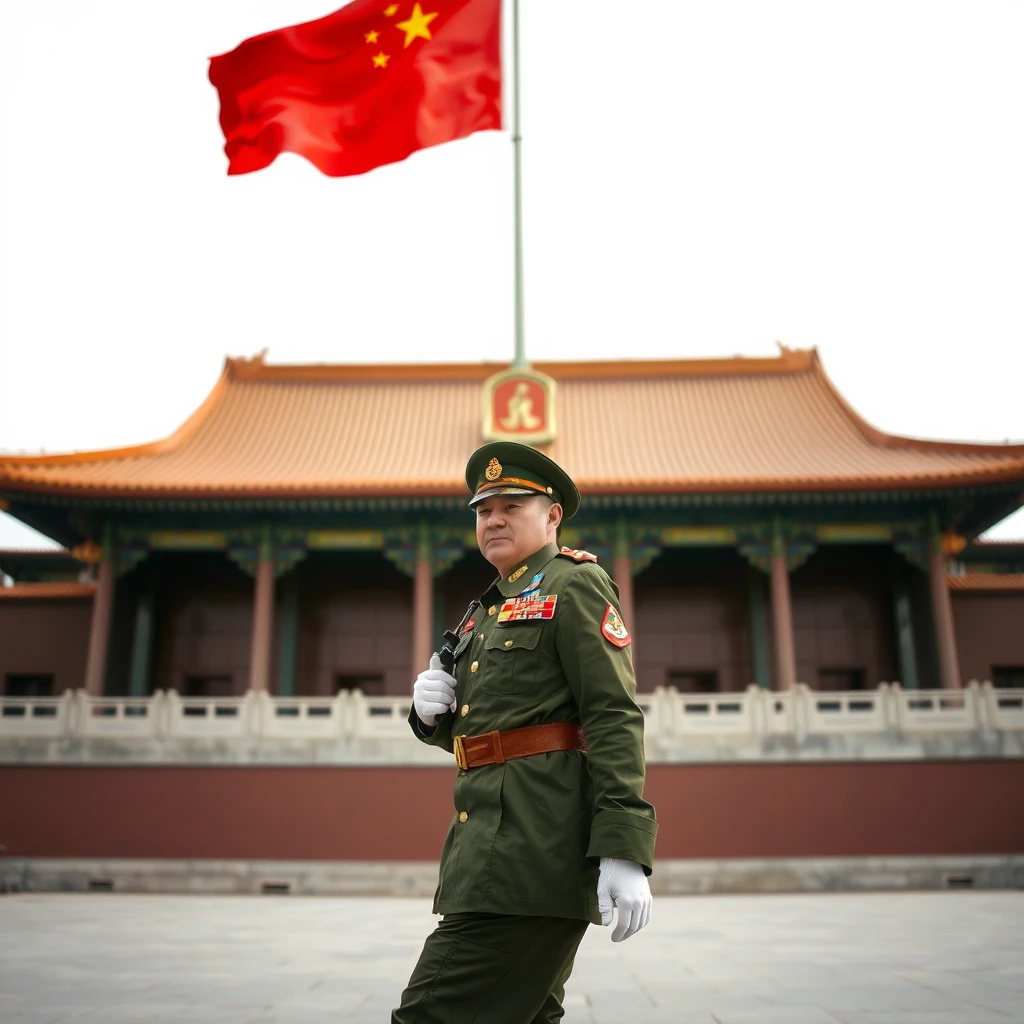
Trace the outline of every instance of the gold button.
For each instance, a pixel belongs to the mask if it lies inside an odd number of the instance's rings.
[[[469,713],[470,707],[467,703],[461,707],[461,714],[464,718]]]
[[[489,616],[493,616],[496,612],[496,606],[492,605],[493,606],[490,606],[488,610],[488,614]]]
[[[468,812],[462,811],[459,815],[459,821],[464,824],[468,819]]]
[[[513,644],[513,640],[506,640],[504,644],[505,648],[510,648]]]
[[[471,673],[477,673],[479,666],[479,661],[474,661],[471,665]]]

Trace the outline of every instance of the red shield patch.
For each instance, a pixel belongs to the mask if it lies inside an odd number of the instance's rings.
[[[619,648],[626,648],[631,642],[631,638],[618,611],[609,603],[602,623],[601,632],[608,641]]]

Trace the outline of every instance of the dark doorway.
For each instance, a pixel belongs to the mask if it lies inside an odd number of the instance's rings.
[[[53,696],[54,674],[23,674],[7,673],[4,679],[4,696],[19,698],[41,698]]]

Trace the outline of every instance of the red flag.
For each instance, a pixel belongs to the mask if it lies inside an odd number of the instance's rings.
[[[427,0],[426,4],[380,0],[358,0],[322,19],[248,38],[232,51],[210,59],[209,78],[219,93],[229,175],[264,169],[284,150],[303,155],[327,176],[361,174],[379,165],[400,161],[417,150],[468,136],[477,131],[501,128],[500,0]]]

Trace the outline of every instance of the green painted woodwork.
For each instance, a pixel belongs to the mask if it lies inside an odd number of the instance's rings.
[[[280,628],[278,694],[285,697],[295,696],[298,667],[298,655],[300,616],[300,594],[298,577],[294,577],[287,585],[282,585],[284,590],[280,613]]]
[[[228,543],[226,531],[212,530],[190,531],[165,530],[156,530],[148,534],[148,547],[152,550],[217,550],[224,549]]]
[[[117,545],[117,556],[116,573],[117,577],[122,577],[133,570],[149,556],[149,548],[136,546],[128,547]]]
[[[891,525],[882,523],[842,523],[838,524],[821,524],[816,527],[815,532],[817,541],[821,543],[853,544],[864,543],[882,543],[889,542],[892,538],[893,530]]]
[[[751,659],[755,682],[762,689],[772,689],[772,683],[768,616],[769,606],[766,577],[759,572],[751,572],[749,578],[749,603],[751,650]]]
[[[736,544],[737,537],[735,528],[728,526],[677,526],[667,527],[661,530],[661,541],[666,546],[732,546]]]
[[[900,681],[905,689],[918,689],[918,678],[913,628],[913,623],[909,591],[903,573],[897,573],[894,583],[894,604],[897,651],[900,675]]]
[[[155,599],[152,591],[148,590],[139,594],[135,611],[131,655],[130,680],[130,695],[134,697],[147,697],[150,692],[150,675],[154,630],[154,609]]]
[[[381,530],[338,529],[336,530],[309,530],[306,535],[306,545],[310,550],[321,549],[343,550],[348,549],[378,549],[384,546],[384,537]]]
[[[102,532],[101,551],[101,559],[104,563],[114,561],[116,553],[115,532],[113,521],[107,520],[104,524]]]

